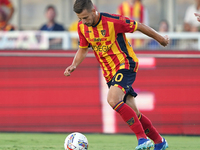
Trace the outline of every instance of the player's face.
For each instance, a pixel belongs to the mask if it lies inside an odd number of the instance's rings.
[[[95,18],[96,12],[94,8],[91,12],[87,12],[89,11],[85,9],[79,14],[77,14],[78,17],[83,23],[84,24],[87,26],[91,26],[95,24]]]

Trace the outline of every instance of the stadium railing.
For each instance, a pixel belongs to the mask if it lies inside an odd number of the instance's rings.
[[[78,46],[78,36],[77,32],[51,32],[31,31],[14,31],[10,32],[0,32],[0,50],[11,49],[19,49],[32,50],[36,49],[43,50],[55,49],[66,50],[76,50]],[[145,35],[138,32],[132,33],[134,34],[128,33],[127,36],[129,40],[135,51],[136,50],[163,50],[161,49],[168,50],[200,50],[200,34],[198,33],[190,33],[182,32],[174,33],[176,32],[161,33],[161,35],[168,35],[170,39],[170,43],[167,47],[163,47],[161,46],[155,41]],[[55,42],[51,42],[56,39],[60,39]]]

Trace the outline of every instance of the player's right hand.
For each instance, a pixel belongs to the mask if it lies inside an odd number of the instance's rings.
[[[163,39],[161,43],[160,44],[165,47],[166,46],[168,45],[170,40],[168,36],[166,35],[162,37],[164,38]]]
[[[71,75],[71,71],[72,73],[76,68],[76,66],[72,65],[68,67],[67,67],[64,72],[65,77],[66,76],[70,76]]]

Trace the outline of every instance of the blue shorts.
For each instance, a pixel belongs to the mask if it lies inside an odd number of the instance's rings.
[[[125,69],[121,69],[117,71],[115,75],[110,82],[107,83],[107,84],[110,89],[110,86],[116,86],[120,88],[125,94],[124,98],[124,102],[126,102],[126,97],[129,95],[133,95],[131,96],[136,97],[137,95],[137,93],[133,90],[132,85],[134,83],[136,76],[136,72],[135,72],[132,70]]]

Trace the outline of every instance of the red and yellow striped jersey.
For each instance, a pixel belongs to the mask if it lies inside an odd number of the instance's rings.
[[[125,16],[136,21],[140,21],[138,22],[144,23],[145,21],[144,22],[145,16],[144,7],[141,2],[135,2],[135,4],[134,5],[130,5],[127,1],[125,1],[121,3],[118,8],[118,14]]]
[[[126,32],[134,32],[137,28],[137,22],[128,18],[119,15],[113,14],[104,13],[100,13],[100,17],[98,22],[96,25],[92,26],[89,27],[85,25],[84,25],[81,20],[78,24],[78,31],[80,42],[79,48],[87,48],[90,44],[92,47],[95,55],[100,64],[101,67],[105,78],[107,82],[109,82],[119,69],[133,69],[133,71],[137,72],[138,66],[138,60],[136,56],[125,35]]]

